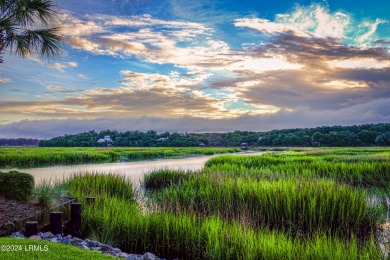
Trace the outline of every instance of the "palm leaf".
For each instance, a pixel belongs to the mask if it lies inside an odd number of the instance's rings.
[[[45,59],[51,59],[61,52],[61,45],[62,39],[58,33],[60,28],[47,28],[50,23],[54,21],[55,13],[54,5],[51,0],[0,0],[0,55],[4,50],[8,48],[17,55],[24,57],[35,55]],[[3,61],[0,58],[0,63]]]

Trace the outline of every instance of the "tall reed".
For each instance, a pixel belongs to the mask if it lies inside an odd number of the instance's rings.
[[[228,220],[237,220],[242,223],[254,227],[267,227],[287,231],[293,234],[311,235],[321,231],[348,238],[353,234],[361,237],[365,237],[377,228],[382,214],[379,209],[369,207],[367,192],[344,185],[337,184],[332,181],[322,180],[284,179],[274,181],[247,179],[239,179],[212,177],[205,175],[190,178],[190,179],[178,186],[173,186],[156,193],[152,196],[160,206],[162,210],[176,213],[185,212],[191,212],[199,216],[217,215]]]

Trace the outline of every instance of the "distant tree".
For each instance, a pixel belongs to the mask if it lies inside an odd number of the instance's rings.
[[[376,137],[378,136],[379,132],[375,131],[365,130],[363,130],[358,133],[358,135],[359,139],[364,143],[368,145],[374,144],[375,142]]]
[[[223,133],[171,133],[167,132],[159,134],[153,130],[147,132],[133,131],[122,132],[107,130],[102,131],[98,133],[91,131],[74,135],[67,135],[40,141],[39,146],[99,146],[97,140],[106,136],[111,136],[114,146],[137,146],[144,147],[163,146],[170,147],[197,146],[201,143],[211,146],[239,146],[244,142],[251,146],[255,145],[264,146],[311,146],[313,142],[320,142],[322,146],[367,146],[375,144],[378,145],[390,145],[390,123],[384,124],[351,126],[319,127],[315,128],[274,130],[266,132],[260,132],[238,131]],[[161,142],[161,138],[166,139]]]
[[[41,58],[51,58],[61,52],[60,44],[62,40],[58,33],[59,27],[50,27],[55,15],[54,4],[49,0],[0,0],[0,63],[3,63],[2,55],[6,49],[10,48],[11,51],[24,58],[34,54]]]
[[[323,136],[323,134],[319,132],[315,132],[312,136],[312,141],[317,142],[323,141],[321,139]]]
[[[375,140],[376,143],[380,145],[390,145],[390,132],[384,132],[386,133],[382,133],[382,134],[377,136]]]

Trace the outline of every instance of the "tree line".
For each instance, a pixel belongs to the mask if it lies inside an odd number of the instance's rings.
[[[9,139],[4,138],[0,139],[0,146],[38,146],[39,142],[39,140],[37,139],[33,139],[21,138]]]
[[[217,146],[236,147],[245,143],[249,146],[385,146],[390,145],[390,123],[382,123],[380,124],[370,124],[347,126],[326,126],[310,128],[275,130],[264,132],[238,131],[223,133],[172,133],[168,132],[162,133],[158,133],[152,130],[146,132],[136,131],[131,131],[121,132],[109,130],[98,132],[92,131],[69,135],[62,136],[40,141],[38,146],[45,147],[89,147],[106,146],[110,145],[120,147],[162,147]],[[98,140],[103,138],[108,135],[112,141],[99,143]]]

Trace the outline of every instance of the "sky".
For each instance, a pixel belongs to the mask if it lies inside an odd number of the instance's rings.
[[[263,131],[275,129],[390,122],[390,1],[384,0],[337,0],[298,1],[280,0],[235,1],[231,0],[202,0],[198,1],[176,0],[54,0],[58,10],[55,26],[60,26],[60,33],[64,40],[62,55],[51,61],[39,60],[35,57],[20,59],[7,50],[0,68],[0,138],[44,138],[93,130],[98,131],[107,129],[120,131],[135,130],[145,131],[153,129],[159,132],[222,132],[238,130]]]

